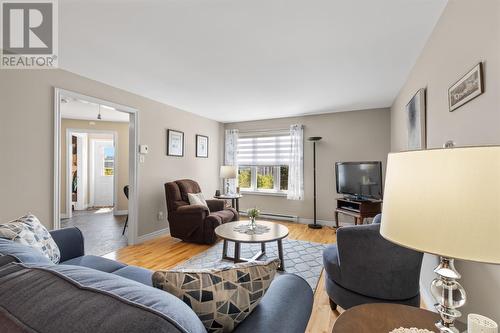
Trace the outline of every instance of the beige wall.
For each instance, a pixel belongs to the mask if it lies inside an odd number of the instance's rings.
[[[393,151],[403,150],[406,146],[406,129],[404,107],[411,97],[419,88],[427,87],[427,136],[429,148],[441,147],[447,140],[453,140],[458,145],[500,144],[500,1],[496,0],[471,1],[467,0],[450,0],[425,47],[417,61],[406,83],[395,100],[391,110],[391,147]],[[500,266],[460,262],[456,265],[463,275],[462,282],[468,293],[468,303],[464,309],[463,313],[474,312],[491,317],[500,323]],[[485,79],[485,93],[453,112],[448,112],[447,90],[453,83],[480,61],[484,61]],[[433,277],[432,270],[438,261],[434,257],[426,256],[422,270],[422,285],[427,287]]]
[[[115,165],[117,180],[117,205],[116,209],[120,211],[128,211],[128,201],[124,194],[123,190],[124,186],[128,184],[129,174],[129,124],[124,122],[94,121],[92,126],[88,120],[61,119],[61,192],[60,190],[61,213],[66,214],[66,206],[67,184],[66,180],[67,162],[66,129],[94,130],[115,132],[117,136],[117,159]],[[90,182],[87,186],[86,204],[88,204]],[[93,134],[89,133],[88,147],[90,147],[91,141]],[[88,161],[90,163],[90,155]]]
[[[1,70],[0,75],[0,145],[2,156],[0,178],[0,220],[5,221],[30,211],[37,215],[46,226],[52,228],[53,190],[53,87],[59,87],[139,109],[139,144],[149,144],[150,151],[143,163],[139,164],[138,176],[139,180],[139,219],[138,234],[143,235],[168,227],[166,220],[157,221],[157,213],[161,210],[166,211],[163,184],[167,181],[183,178],[190,178],[198,180],[205,193],[212,194],[219,186],[218,170],[220,159],[220,142],[221,125],[217,122],[175,108],[80,76],[63,70]],[[166,156],[166,128],[170,128],[185,131],[185,156],[181,158]],[[196,133],[210,136],[209,148],[210,154],[209,159],[195,158],[195,137]]]
[[[336,161],[348,161],[379,160],[383,162],[384,171],[387,154],[390,148],[390,114],[389,109],[368,110],[345,112],[257,121],[226,124],[226,128],[236,128],[242,131],[264,129],[280,129],[287,128],[292,124],[304,124],[304,137],[317,136],[324,137],[316,146],[317,166],[317,205],[318,219],[326,221],[331,224],[334,219],[333,212],[337,195],[335,182],[334,165]],[[313,219],[313,213],[312,142],[304,141],[304,191],[305,199],[301,201],[288,200],[284,197],[256,195],[245,195],[240,204],[242,209],[253,207],[259,207],[263,212],[296,215],[303,219]]]

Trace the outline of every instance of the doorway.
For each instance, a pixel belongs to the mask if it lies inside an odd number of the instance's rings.
[[[90,197],[89,202],[92,207],[114,207],[115,199],[114,200],[115,194],[114,175],[116,170],[115,165],[115,149],[113,137],[106,139],[91,139],[90,142],[90,181],[89,180],[90,188]]]
[[[137,134],[138,110],[103,100],[56,88],[55,93],[54,197],[54,206],[55,228],[75,226],[81,229],[84,235],[87,254],[103,255],[135,242],[137,238],[137,200],[136,196],[137,180]],[[126,186],[128,190],[126,195],[124,190]],[[129,220],[126,227],[125,220]]]

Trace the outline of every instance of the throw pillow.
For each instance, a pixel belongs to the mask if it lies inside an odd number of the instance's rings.
[[[153,274],[153,285],[178,297],[193,309],[209,332],[217,333],[230,332],[253,311],[269,287],[276,273],[279,263],[278,259],[265,262],[254,262],[242,263],[220,269],[183,270],[175,271],[158,271]]]
[[[190,205],[201,205],[207,207],[208,210],[208,206],[206,201],[202,193],[188,193],[188,198]]]
[[[60,259],[60,252],[57,245],[48,231],[40,222],[37,217],[29,213],[28,214],[17,219],[4,224],[0,224],[0,238],[6,239],[35,248],[40,251],[53,262],[57,264]]]

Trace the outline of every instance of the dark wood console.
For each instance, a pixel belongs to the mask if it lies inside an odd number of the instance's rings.
[[[335,210],[335,218],[336,228],[340,227],[339,226],[339,214],[349,215],[355,219],[355,225],[359,224],[363,224],[365,218],[369,218],[374,217],[381,212],[382,205],[382,201],[372,201],[356,200],[348,198],[337,198],[337,206]]]

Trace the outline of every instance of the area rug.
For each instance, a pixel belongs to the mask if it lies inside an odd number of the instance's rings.
[[[286,273],[293,273],[300,276],[306,280],[314,291],[315,290],[323,267],[322,258],[322,253],[328,244],[322,244],[297,240],[283,239],[283,246],[285,269]],[[221,241],[207,250],[197,255],[177,266],[173,269],[206,268],[219,268],[228,266],[234,263],[227,260],[222,260],[222,248],[223,242]],[[260,244],[249,244],[241,243],[241,258],[250,258],[260,251]],[[278,258],[277,242],[266,243],[266,255],[259,260],[264,260],[267,258]],[[234,252],[234,243],[229,241],[228,251],[228,255],[233,256]]]

